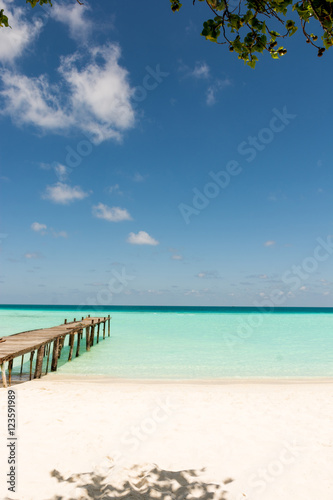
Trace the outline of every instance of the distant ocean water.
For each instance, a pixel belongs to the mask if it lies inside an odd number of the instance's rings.
[[[280,378],[333,377],[333,308],[278,308],[271,312],[260,311],[256,308],[222,307],[175,307],[113,306],[109,307],[0,305],[0,337],[23,331],[54,326],[63,323],[65,317],[69,321],[86,315],[97,316],[111,315],[111,337],[95,346],[87,353],[83,341],[79,357],[67,362],[67,344],[58,368],[59,374],[100,375],[128,379],[165,379]],[[26,355],[24,369],[28,372],[28,355]],[[19,358],[14,365],[14,373],[18,371]]]

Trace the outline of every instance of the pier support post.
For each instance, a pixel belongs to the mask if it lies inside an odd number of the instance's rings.
[[[8,366],[8,385],[11,386],[12,371],[13,363],[13,359],[11,359],[10,361],[9,359]]]
[[[74,346],[74,333],[72,334],[70,334],[69,344],[70,346],[70,350],[69,354],[68,361],[71,361],[72,359],[73,350]]]
[[[108,337],[110,337],[110,315],[108,315]]]
[[[21,361],[20,376],[21,378],[23,370],[24,359],[24,355],[22,355]]]
[[[87,327],[86,330],[86,350],[89,351],[90,351],[90,327]]]
[[[48,372],[49,362],[51,347],[51,343],[48,344],[48,349],[47,362],[45,374],[49,373]]]
[[[90,335],[90,346],[93,346],[94,344],[94,337],[95,329],[94,320],[92,320],[90,332],[91,332]]]
[[[3,387],[6,388],[7,388],[7,384],[5,368],[5,362],[3,362],[2,364],[1,362],[1,367],[2,379]]]
[[[105,339],[106,327],[106,317],[104,317],[103,328],[103,339]]]
[[[33,379],[32,378],[32,368],[33,360],[35,352],[36,351],[32,351],[30,354],[30,367],[29,380]]]
[[[51,367],[51,371],[56,371],[57,369],[58,358],[59,352],[59,337],[55,339],[53,343],[53,350]]]
[[[77,340],[76,357],[80,356],[79,355],[80,347],[81,336],[83,335],[83,330],[79,330]]]
[[[43,358],[44,356],[45,344],[44,344],[40,346],[37,352],[37,356],[35,370],[34,378],[41,378],[42,370]]]
[[[97,345],[99,342],[100,328],[100,322],[99,320],[97,327]]]

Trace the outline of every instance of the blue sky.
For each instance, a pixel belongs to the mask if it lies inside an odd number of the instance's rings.
[[[80,7],[76,2],[54,2],[53,8],[31,8],[20,1],[0,0],[0,5],[10,16],[11,30],[0,30],[0,114],[2,207],[1,212],[2,303],[71,304],[121,304],[301,306],[331,306],[333,289],[332,160],[332,51],[319,59],[301,36],[288,40],[288,54],[277,62],[265,56],[252,71],[225,48],[206,41],[200,36],[201,26],[208,14],[203,4],[186,3],[179,13],[172,14],[168,0],[142,3],[133,1],[125,8],[122,2],[103,0]]]

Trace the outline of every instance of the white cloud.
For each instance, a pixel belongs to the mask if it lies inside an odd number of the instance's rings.
[[[181,255],[175,254],[174,256],[173,254],[171,258],[174,260],[183,260],[183,257]]]
[[[65,166],[61,164],[58,163],[54,165],[54,169],[57,177],[60,181],[62,181],[66,180],[69,174],[70,170]]]
[[[149,235],[146,231],[140,231],[136,234],[132,232],[131,232],[128,237],[127,242],[138,245],[151,245],[155,246],[159,244],[159,242]]]
[[[37,259],[41,258],[41,255],[39,253],[33,252],[28,252],[24,254],[24,257],[27,259]]]
[[[95,206],[94,205],[92,210],[95,217],[103,219],[112,222],[117,222],[125,220],[132,220],[132,218],[127,210],[119,207],[110,207],[104,204],[100,203]]]
[[[205,79],[209,77],[210,75],[210,71],[209,66],[205,63],[196,63],[194,70],[190,73],[194,78]]]
[[[219,279],[221,278],[218,272],[216,271],[206,271],[204,272],[200,272],[195,276],[202,279]]]
[[[120,189],[119,184],[114,184],[116,185],[111,185],[108,189],[109,193],[111,194],[113,193],[119,195],[123,195],[123,193]]]
[[[65,231],[61,231],[57,232],[53,230],[52,231],[52,236],[56,238],[60,237],[65,238],[69,237],[68,236],[67,232]]]
[[[66,4],[62,3],[54,3],[51,12],[52,17],[57,21],[62,23],[68,26],[70,32],[70,36],[75,39],[79,39],[86,38],[91,31],[92,27],[92,24],[87,16],[85,16],[86,12],[90,10],[90,7],[86,4],[80,5],[76,2],[71,5]]]
[[[81,187],[77,186],[72,187],[64,183],[59,182],[54,185],[46,187],[46,191],[41,198],[60,204],[68,204],[77,200],[81,200],[88,196],[89,194],[83,191]]]
[[[265,242],[264,245],[264,246],[268,247],[273,246],[277,243],[276,242],[272,240],[269,240]]]
[[[123,132],[134,125],[134,111],[131,104],[131,98],[133,91],[128,82],[128,71],[119,65],[120,49],[116,44],[108,44],[100,47],[91,47],[83,52],[77,52],[61,59],[61,64],[58,70],[60,74],[60,82],[56,85],[50,83],[45,75],[33,78],[7,70],[1,70],[0,75],[3,85],[3,89],[0,94],[3,100],[1,113],[10,116],[14,122],[20,125],[32,125],[45,132],[65,133],[72,128],[88,133],[96,144],[109,139],[120,140]]]
[[[35,222],[31,224],[31,228],[32,230],[37,232],[41,232],[41,234],[45,234],[45,229],[46,231],[47,227],[45,224],[41,224],[37,222]]]
[[[4,27],[0,29],[0,61],[10,63],[22,55],[23,51],[29,46],[30,47],[35,38],[36,39],[40,32],[43,24],[40,19],[34,19],[27,22],[26,13],[23,8],[19,7],[10,0],[0,0],[0,11],[2,8],[9,19],[9,24],[12,29]]]
[[[208,87],[206,93],[206,103],[209,107],[210,106],[214,105],[217,101],[217,97],[218,93],[227,87],[231,85],[231,81],[227,78],[223,79],[225,80],[218,80],[213,84]]]

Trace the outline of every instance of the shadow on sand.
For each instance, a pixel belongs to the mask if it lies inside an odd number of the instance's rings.
[[[135,466],[120,474],[115,474],[112,467],[102,473],[93,472],[81,474],[75,474],[67,478],[55,469],[50,475],[55,478],[61,483],[72,483],[72,487],[76,489],[75,497],[56,495],[51,500],[83,500],[98,499],[102,500],[111,499],[134,500],[188,500],[192,499],[209,500],[227,500],[226,492],[223,485],[230,483],[233,479],[226,479],[222,485],[203,481],[199,477],[204,470],[183,470],[174,472],[161,469],[155,465],[148,466]]]

